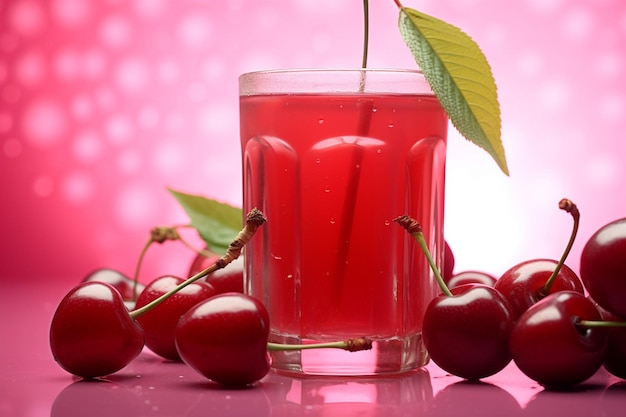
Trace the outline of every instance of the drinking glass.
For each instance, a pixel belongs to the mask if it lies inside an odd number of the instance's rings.
[[[426,259],[413,237],[392,220],[407,213],[419,222],[436,263],[442,267],[444,247],[443,233],[445,168],[448,118],[421,72],[408,70],[337,69],[333,70],[282,70],[247,73],[240,76],[240,123],[243,175],[243,213],[255,207],[263,211],[268,221],[245,248],[245,292],[263,301],[270,314],[270,341],[284,343],[307,343],[333,341],[365,336],[373,340],[373,350],[354,352],[331,349],[279,352],[272,352],[273,368],[284,372],[317,375],[379,375],[400,373],[423,366],[429,360],[421,336],[423,314],[428,303],[438,292],[438,286]]]

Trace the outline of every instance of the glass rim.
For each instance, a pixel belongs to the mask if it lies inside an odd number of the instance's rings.
[[[240,96],[248,96],[278,94],[333,93],[374,93],[435,95],[420,69],[368,68],[295,68],[292,69],[276,69],[247,72],[239,75],[239,90]]]

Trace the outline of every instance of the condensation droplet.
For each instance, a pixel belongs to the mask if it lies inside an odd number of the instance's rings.
[[[320,164],[321,163],[321,159],[320,158],[316,158],[315,162],[316,164]]]
[[[337,221],[333,218],[332,218],[329,220],[330,224],[335,224],[336,222]]]
[[[372,108],[372,112],[375,113],[377,112],[377,108]]]
[[[389,123],[388,126],[388,128],[393,128],[394,126],[394,124],[393,123]]]
[[[287,277],[287,279],[292,279],[293,278],[293,274],[288,274]]]
[[[387,226],[388,226],[392,223],[388,220],[385,220],[384,224]]]
[[[322,118],[321,117],[318,121],[318,122],[320,125],[324,123],[324,119]]]
[[[379,148],[375,151],[379,154],[383,153],[382,152],[382,149]]]

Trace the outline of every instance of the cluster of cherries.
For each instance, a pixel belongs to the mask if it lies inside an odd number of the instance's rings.
[[[564,263],[573,244],[579,225],[579,211],[570,200],[562,199],[558,206],[574,217],[574,228],[561,260],[539,259],[523,262],[508,270],[499,278],[477,271],[454,272],[454,256],[447,243],[443,274],[439,273],[425,243],[419,224],[407,215],[395,220],[414,236],[428,259],[443,292],[429,303],[423,320],[423,339],[432,360],[445,371],[468,380],[479,380],[499,372],[513,360],[522,372],[547,388],[565,389],[588,379],[602,366],[616,376],[626,379],[626,229],[626,218],[606,224],[590,238],[582,251],[580,278]],[[259,210],[248,213],[246,225],[223,257],[198,254],[190,267],[188,279],[163,275],[145,286],[115,270],[101,269],[91,274],[63,298],[54,315],[50,330],[50,344],[53,355],[61,367],[73,374],[87,379],[102,377],[119,371],[136,358],[145,346],[164,359],[184,362],[208,379],[224,385],[239,386],[252,384],[266,375],[270,367],[269,350],[337,348],[353,351],[372,348],[367,337],[323,344],[287,345],[268,343],[269,315],[261,302],[244,294],[242,249],[265,219]]]
[[[443,275],[439,274],[428,252],[419,224],[409,217],[404,216],[395,220],[414,236],[429,260],[443,293],[431,301],[425,312],[423,328],[423,340],[432,360],[442,369],[454,375],[470,380],[478,380],[495,374],[513,361],[524,374],[549,389],[567,389],[586,380],[602,367],[615,376],[626,379],[626,218],[614,221],[600,228],[586,243],[581,254],[580,277],[564,264],[576,236],[580,215],[576,206],[567,198],[559,202],[560,208],[570,213],[574,219],[574,227],[567,247],[560,260],[538,259],[523,262],[511,268],[498,278],[479,271],[468,271],[454,274],[454,257],[447,243]]]
[[[212,381],[228,386],[245,386],[260,380],[271,369],[268,351],[325,348],[336,348],[352,351],[371,349],[373,343],[365,337],[336,342],[302,345],[289,345],[268,343],[269,329],[269,315],[264,305],[258,300],[243,293],[243,247],[265,220],[261,211],[253,210],[248,214],[246,225],[233,242],[224,256],[198,254],[191,265],[188,279],[172,276],[162,276],[144,286],[116,270],[100,269],[90,274],[62,299],[53,317],[50,328],[50,345],[53,356],[59,365],[71,374],[87,379],[103,377],[121,370],[138,356],[145,346],[164,359],[183,362]]]

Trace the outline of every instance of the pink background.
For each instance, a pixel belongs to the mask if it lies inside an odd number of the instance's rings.
[[[166,190],[166,186],[240,205],[241,194],[237,84],[237,75],[246,71],[284,67],[352,67],[360,65],[362,25],[361,0],[233,0],[229,1],[155,0],[0,0],[0,230],[2,234],[0,276],[26,280],[53,279],[73,284],[95,267],[115,267],[130,275],[151,227],[186,222],[185,215]],[[404,3],[464,28],[481,46],[492,65],[499,90],[503,122],[503,139],[512,176],[505,177],[486,153],[465,142],[454,130],[450,133],[447,178],[446,235],[455,252],[458,269],[481,269],[498,275],[518,261],[533,257],[558,258],[568,239],[572,220],[556,206],[563,196],[577,202],[583,218],[578,239],[568,263],[577,270],[580,249],[594,230],[611,220],[626,216],[626,143],[623,136],[626,129],[626,3],[620,0],[419,0]],[[392,0],[371,0],[370,67],[416,67],[397,30],[397,8]],[[150,249],[141,274],[144,281],[165,273],[185,275],[193,253],[175,242]]]

